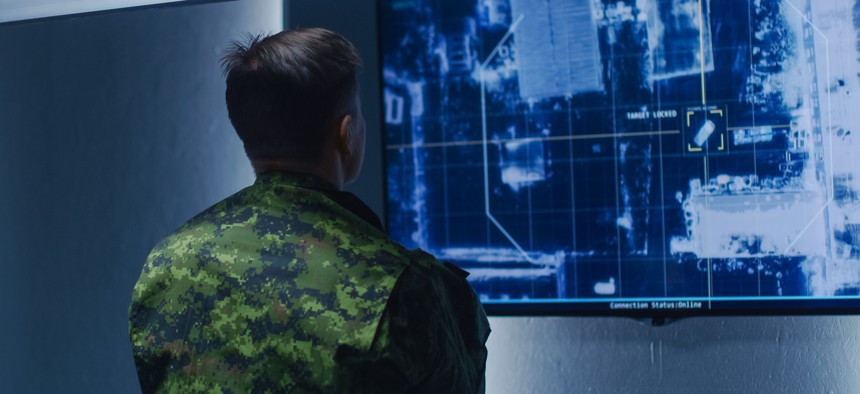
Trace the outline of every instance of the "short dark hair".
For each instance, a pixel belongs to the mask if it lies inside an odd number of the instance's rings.
[[[287,30],[267,37],[249,35],[244,42],[234,42],[221,60],[226,79],[226,100],[229,117],[251,160],[312,160],[320,157],[327,136],[326,131],[339,116],[353,111],[353,102],[358,88],[357,75],[361,66],[361,60],[354,46],[340,34],[321,28]]]

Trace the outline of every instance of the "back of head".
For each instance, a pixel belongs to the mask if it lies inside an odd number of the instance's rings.
[[[339,34],[325,29],[310,28],[289,30],[269,36],[249,36],[246,42],[236,42],[223,58],[222,65],[227,77],[226,100],[230,119],[245,147],[246,152],[252,161],[313,161],[321,156],[331,126],[341,115],[354,114],[358,86],[356,76],[361,65],[359,56],[352,44]]]

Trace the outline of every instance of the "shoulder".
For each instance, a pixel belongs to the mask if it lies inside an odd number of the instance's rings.
[[[452,264],[439,262],[435,257],[419,249],[410,251],[407,255],[409,264],[400,277],[395,288],[395,295],[401,297],[408,297],[413,303],[415,298],[427,298],[431,294],[435,295],[434,300],[428,301],[438,305],[440,301],[448,301],[439,306],[448,307],[475,303],[475,294],[466,279],[468,273]]]
[[[409,263],[399,277],[389,298],[371,349],[369,361],[344,360],[355,365],[356,377],[347,380],[354,387],[369,387],[355,392],[387,391],[383,388],[397,387],[396,391],[433,392],[476,392],[483,378],[486,355],[485,343],[490,330],[483,309],[465,278],[465,272],[451,265],[447,266],[425,252],[415,249],[407,254]]]
[[[451,316],[467,347],[482,348],[489,334],[489,324],[484,310],[478,298],[473,289],[466,279],[469,273],[453,264],[446,262],[441,262],[427,252],[417,249],[409,253],[410,265],[406,268],[396,284],[392,297],[398,298],[400,303],[411,304],[427,304],[424,310],[435,310]]]
[[[203,260],[218,255],[223,245],[230,243],[228,238],[238,239],[242,238],[227,233],[225,227],[244,222],[253,216],[253,212],[245,212],[241,207],[244,199],[243,192],[241,191],[218,202],[197,214],[167,235],[157,241],[148,253],[140,275],[134,287],[133,302],[143,302],[149,299],[160,301],[167,288],[181,284],[190,285],[192,280],[208,279],[196,274],[201,270]],[[246,226],[245,231],[249,236],[253,235],[250,228]],[[205,275],[213,274],[210,269]]]

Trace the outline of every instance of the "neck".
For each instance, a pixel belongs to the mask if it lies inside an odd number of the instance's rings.
[[[256,175],[267,172],[278,171],[292,172],[310,174],[321,178],[329,183],[338,190],[342,190],[345,184],[344,176],[340,162],[340,157],[336,155],[332,158],[327,160],[319,160],[314,162],[279,160],[252,160],[252,165]]]

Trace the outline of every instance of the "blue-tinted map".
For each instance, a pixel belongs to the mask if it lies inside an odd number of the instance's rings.
[[[576,0],[383,0],[381,10],[389,230],[394,238],[410,247],[420,247],[471,272],[470,281],[484,302],[564,301],[569,303],[650,300],[699,301],[826,298],[855,299],[860,291],[860,151],[856,127],[860,126],[860,52],[858,46],[860,7],[854,0],[646,0],[624,1]]]

